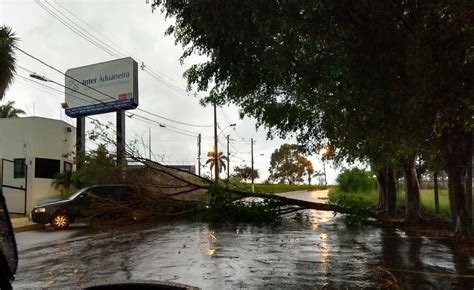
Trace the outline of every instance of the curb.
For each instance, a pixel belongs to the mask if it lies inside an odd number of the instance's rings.
[[[14,227],[14,231],[15,233],[19,233],[29,231],[31,231],[43,229],[45,228],[45,226],[44,224],[40,224],[33,223],[29,224],[20,226]]]

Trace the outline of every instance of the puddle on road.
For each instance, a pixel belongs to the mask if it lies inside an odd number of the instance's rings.
[[[399,231],[378,228],[370,226],[359,229],[349,229],[330,212],[320,212],[309,210],[301,222],[289,218],[274,226],[258,226],[245,224],[233,225],[211,225],[203,223],[186,223],[180,222],[158,225],[148,229],[138,228],[76,237],[51,244],[45,244],[20,252],[20,263],[14,288],[28,288],[53,286],[64,287],[76,287],[92,282],[111,282],[124,279],[173,281],[209,289],[234,288],[276,288],[327,287],[331,288],[360,287],[380,288],[398,285],[403,288],[436,288],[440,289],[461,288],[472,288],[474,284],[474,272],[470,256],[456,252],[448,241],[409,236]],[[323,197],[320,193],[298,193],[298,198],[313,200]]]

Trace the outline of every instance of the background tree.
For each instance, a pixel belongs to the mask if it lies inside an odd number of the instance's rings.
[[[312,165],[310,161],[300,154],[300,147],[295,144],[283,144],[277,149],[273,152],[271,156],[269,172],[270,172],[270,179],[277,181],[281,183],[286,183],[291,184],[298,183],[303,181],[303,177],[305,173],[309,169],[310,171],[312,170]],[[311,167],[309,168],[309,164],[311,164]]]
[[[255,179],[259,178],[259,173],[257,169],[252,169],[251,167],[244,165],[238,167],[234,167],[234,172],[233,176],[234,176],[242,180],[249,182],[253,179],[251,178]]]
[[[14,101],[10,101],[5,104],[0,106],[0,118],[11,118],[20,117],[18,116],[26,113],[23,110],[15,108],[14,106],[15,102]]]
[[[302,156],[301,155],[299,163],[303,165],[306,177],[307,177],[308,183],[310,185],[311,185],[312,177],[314,173],[315,172],[311,161]]]
[[[13,34],[12,29],[6,26],[1,26],[0,29],[0,100],[5,96],[5,92],[12,83],[15,71],[15,63],[14,50],[17,40],[14,32]]]
[[[109,153],[105,144],[99,144],[97,148],[89,152],[83,156],[76,156],[75,163],[80,162],[84,165],[79,169],[72,172],[67,172],[65,171],[57,174],[52,182],[52,186],[63,194],[67,195],[76,189],[97,184],[119,183],[121,182],[122,174],[121,170],[116,163],[115,156]]]
[[[217,163],[219,173],[225,170],[227,168],[226,166],[227,161],[228,163],[228,158],[225,156],[223,152],[219,152],[217,156]],[[207,156],[209,157],[207,161],[206,160],[206,165],[209,164],[211,172],[216,164],[215,165],[216,160],[215,155],[216,154],[215,151],[209,151]]]

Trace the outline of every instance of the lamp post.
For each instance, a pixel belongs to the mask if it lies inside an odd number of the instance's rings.
[[[229,180],[230,174],[230,152],[229,148],[230,142],[230,135],[227,135],[226,140],[227,138],[227,163],[228,161],[227,168],[227,180]],[[221,130],[221,133],[219,135],[223,133],[226,128],[231,127],[235,127],[236,125],[234,122],[233,124],[229,124],[228,126]]]

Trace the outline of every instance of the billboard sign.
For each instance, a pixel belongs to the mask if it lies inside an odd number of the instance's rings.
[[[71,117],[75,117],[106,113],[121,110],[135,109],[138,105],[138,64],[131,57],[70,69],[66,71],[65,84],[65,97],[66,107],[65,114]]]

